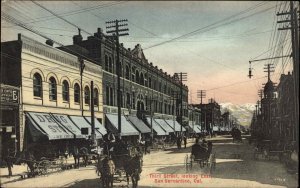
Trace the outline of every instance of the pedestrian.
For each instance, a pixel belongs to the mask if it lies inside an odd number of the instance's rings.
[[[184,143],[184,148],[186,148],[187,142],[187,137],[185,136],[183,137]]]
[[[8,169],[8,176],[11,177],[12,176],[12,172],[13,164],[12,159],[10,155],[10,150],[8,147],[5,159]]]
[[[178,136],[177,139],[177,148],[180,149],[181,149],[181,140],[182,142],[181,137]]]
[[[145,155],[146,155],[148,151],[146,150],[148,150],[148,146],[149,144],[148,140],[145,140],[144,143],[145,143],[144,147],[144,151]]]

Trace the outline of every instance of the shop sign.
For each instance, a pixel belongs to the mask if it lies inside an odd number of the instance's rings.
[[[19,103],[19,89],[15,87],[7,85],[5,85],[1,84],[0,96],[1,98],[1,104],[6,105],[18,105]]]

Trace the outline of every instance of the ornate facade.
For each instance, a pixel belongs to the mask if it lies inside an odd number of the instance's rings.
[[[121,81],[121,91],[122,95],[121,99],[122,103],[122,113],[127,114],[127,113],[134,114],[139,110],[145,111],[150,115],[150,107],[155,116],[167,119],[171,119],[173,115],[180,116],[180,104],[183,103],[183,122],[188,123],[188,112],[187,108],[188,100],[188,89],[186,85],[182,86],[183,99],[181,102],[179,98],[181,87],[181,83],[176,75],[171,76],[171,75],[154,65],[146,59],[140,44],[136,45],[134,49],[125,49],[121,43],[120,48]],[[64,50],[70,53],[74,53],[74,51],[92,59],[103,68],[103,105],[104,113],[117,113],[117,89],[116,60],[117,59],[116,46],[115,42],[109,37],[104,35],[101,29],[99,27],[98,30],[94,35],[87,38],[87,40],[82,40],[81,34],[73,36],[73,45],[66,46],[60,49]],[[177,93],[177,100],[174,100],[174,93]]]

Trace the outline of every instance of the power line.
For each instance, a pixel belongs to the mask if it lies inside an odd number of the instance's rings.
[[[242,14],[244,14],[256,8],[265,4],[267,3],[266,2],[260,3],[259,3],[245,10],[231,16],[225,18],[212,24],[206,26],[195,30],[191,32],[187,33],[169,40],[155,44],[145,48],[144,51],[148,49],[162,45],[168,43],[172,42],[179,39],[192,36],[201,31],[203,31],[200,33],[206,32],[213,29],[217,28],[221,26],[227,25],[237,21],[239,21],[248,17],[264,12],[273,8],[275,7],[273,7],[266,9],[263,10],[247,16],[245,17],[239,18],[226,23],[221,24],[221,25],[217,25],[217,23],[218,24],[231,19]],[[216,25],[218,26],[216,26],[211,28],[209,27],[213,26]],[[205,30],[206,29],[208,30]]]
[[[85,12],[99,9],[105,8],[116,5],[128,2],[129,1],[124,1],[120,2],[120,1],[116,3],[115,2],[111,3],[104,4],[96,6],[91,7],[84,9],[80,9],[75,11],[71,11],[66,13],[58,14],[60,16],[69,16],[74,15]],[[56,16],[44,16],[46,17],[41,17],[36,19],[33,21],[25,23],[23,24],[29,24],[45,21],[51,20],[56,18]]]

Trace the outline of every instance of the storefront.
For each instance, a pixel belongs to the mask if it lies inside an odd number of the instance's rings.
[[[20,135],[19,130],[19,109],[20,95],[19,88],[13,86],[1,84],[0,97],[1,95],[0,116],[0,126],[1,148],[1,152],[2,154],[5,149],[5,153],[9,148],[10,152],[14,152],[18,151],[18,147],[19,135]]]

